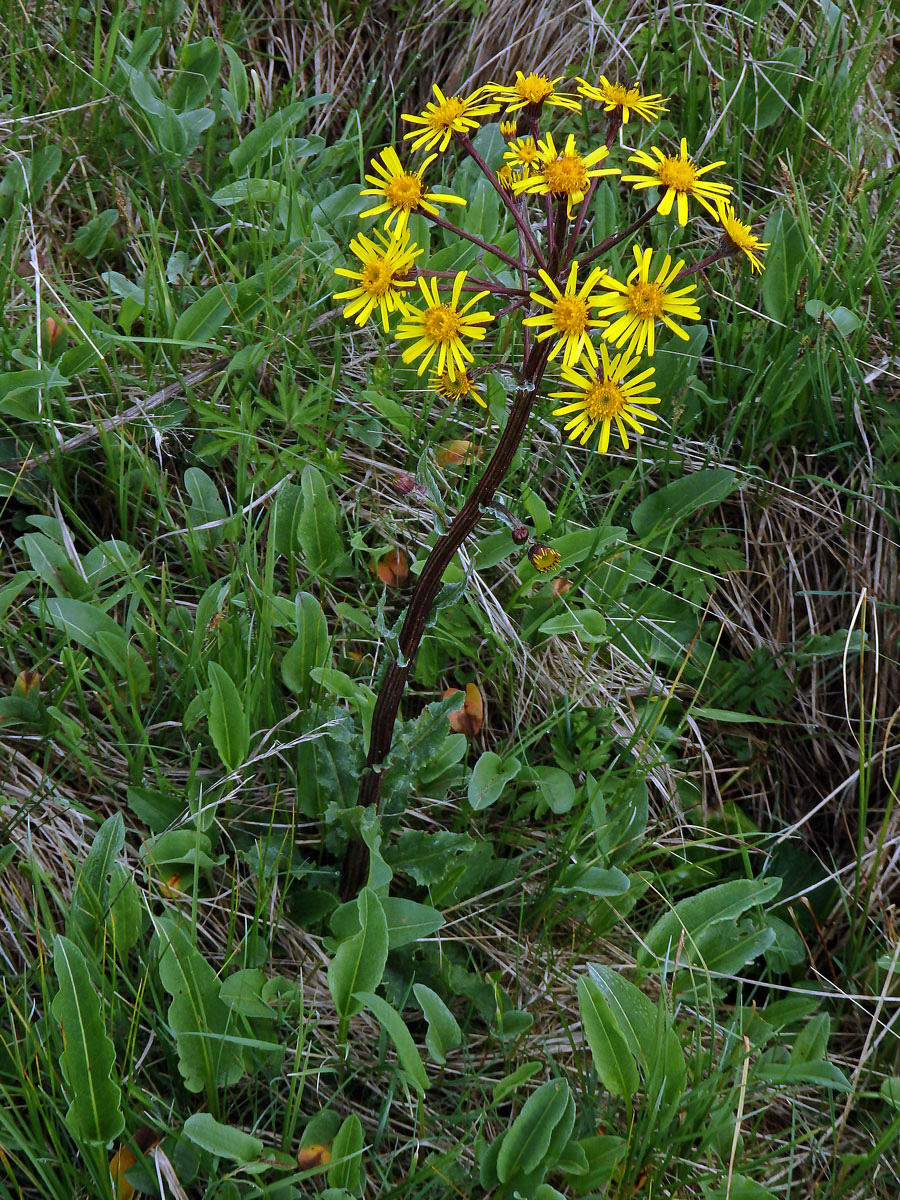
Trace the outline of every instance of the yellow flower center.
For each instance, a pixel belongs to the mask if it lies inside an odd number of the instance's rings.
[[[385,197],[393,208],[411,210],[417,207],[422,198],[423,192],[421,180],[417,174],[404,173],[392,178],[387,184],[385,190]]]
[[[594,383],[585,395],[585,413],[592,422],[610,420],[621,412],[625,405],[626,398],[622,390],[614,381],[605,380]]]
[[[589,306],[584,300],[576,296],[571,297],[565,296],[554,304],[552,311],[555,327],[561,333],[568,335],[575,335],[583,333],[588,326],[589,316]]]
[[[586,169],[580,156],[564,154],[554,162],[548,163],[544,168],[544,176],[549,189],[553,194],[570,196],[586,190],[589,182]]]
[[[635,100],[639,98],[639,94],[636,89],[629,89],[617,84],[613,84],[603,89],[605,101],[611,104],[622,106],[626,104],[633,104]]]
[[[440,343],[448,343],[459,337],[462,329],[462,321],[457,311],[445,305],[438,305],[427,310],[422,319],[423,335],[433,342]]]
[[[637,283],[630,286],[625,298],[629,311],[634,315],[643,319],[660,317],[664,310],[664,299],[663,292],[658,283]]]
[[[747,250],[754,248],[758,244],[758,240],[749,227],[735,218],[725,222],[725,232],[730,241],[740,249]]]
[[[446,372],[441,375],[436,386],[439,393],[449,400],[455,401],[468,395],[473,389],[473,382],[466,371],[457,374],[455,380],[450,380]]]
[[[692,161],[679,159],[667,158],[657,168],[657,174],[663,185],[682,193],[691,193],[697,177],[697,171]]]
[[[538,160],[538,149],[532,139],[523,139],[515,144],[512,148],[514,150],[516,157],[522,164],[529,165],[534,165]]]
[[[361,287],[372,296],[381,297],[387,294],[390,290],[394,280],[394,272],[385,259],[377,259],[366,264],[361,274]]]
[[[547,76],[532,74],[516,81],[515,90],[521,98],[532,104],[541,104],[553,93],[553,85]]]
[[[451,128],[460,117],[465,115],[465,105],[459,97],[451,97],[427,113],[428,121],[431,127],[436,130],[445,130]]]

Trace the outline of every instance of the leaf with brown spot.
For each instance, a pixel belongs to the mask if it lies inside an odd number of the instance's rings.
[[[25,669],[19,673],[13,686],[12,694],[16,699],[35,700],[39,697],[42,677],[38,671],[33,669]]]
[[[395,548],[384,555],[373,565],[373,569],[380,580],[388,586],[393,587],[401,587],[406,581],[409,574],[408,560],[402,550]]]
[[[482,456],[481,448],[466,440],[457,440],[444,444],[436,451],[436,460],[439,466],[452,466],[479,460]]]
[[[311,1169],[318,1166],[325,1166],[329,1164],[332,1156],[329,1145],[312,1143],[298,1150],[297,1159],[298,1165],[301,1170]]]
[[[559,598],[566,595],[571,588],[571,582],[562,576],[557,576],[552,583],[552,593],[554,599]]]
[[[483,695],[475,683],[470,682],[466,684],[464,704],[460,709],[452,711],[449,715],[449,723],[454,732],[462,733],[471,738],[477,737],[483,727],[485,711]],[[458,689],[448,689],[445,693],[445,698]]]

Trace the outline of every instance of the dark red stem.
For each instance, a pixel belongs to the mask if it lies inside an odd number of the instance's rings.
[[[382,764],[390,749],[399,706],[414,659],[426,629],[427,620],[440,588],[443,574],[464,541],[475,529],[483,509],[491,505],[522,440],[547,361],[549,341],[534,345],[526,363],[523,381],[517,390],[506,424],[493,455],[468,499],[430,552],[411,597],[399,640],[400,657],[391,661],[383,677],[373,713],[366,766],[360,784],[358,803],[363,806],[378,804],[382,782]],[[351,842],[344,861],[340,884],[340,894],[345,900],[356,894],[365,882],[368,869],[368,849],[362,842]]]

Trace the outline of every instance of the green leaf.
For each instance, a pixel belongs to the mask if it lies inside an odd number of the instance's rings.
[[[398,897],[386,896],[380,899],[387,925],[389,950],[393,950],[431,935],[445,923],[441,913],[432,907]],[[353,901],[340,906],[331,916],[331,928],[336,937],[343,939],[352,936],[359,929],[357,903]]]
[[[221,498],[215,481],[202,469],[192,466],[185,471],[184,482],[192,502],[185,512],[186,523],[203,546],[219,546],[225,537],[224,523],[228,513]]]
[[[420,982],[413,987],[414,994],[428,1022],[428,1030],[425,1041],[432,1059],[440,1065],[445,1065],[447,1052],[460,1044],[462,1035],[459,1025],[451,1012],[437,993]]]
[[[234,771],[245,762],[249,752],[249,720],[238,689],[228,673],[219,663],[212,661],[208,667],[210,683],[208,718],[210,736],[223,764],[228,771]]]
[[[402,872],[411,877],[422,887],[429,887],[438,883],[459,866],[464,857],[474,848],[475,843],[468,835],[442,831],[431,835],[419,830],[406,830],[399,838],[396,844],[385,851],[385,858],[395,871]]]
[[[270,179],[257,179],[247,178],[232,183],[216,190],[211,197],[214,202],[225,208],[238,204],[257,203],[276,204],[288,195],[287,189],[280,182]]]
[[[364,1143],[364,1135],[361,1122],[357,1114],[351,1114],[342,1123],[332,1142],[331,1149],[332,1158],[327,1171],[327,1188],[345,1189],[350,1194],[360,1194],[362,1152]]]
[[[400,1064],[412,1085],[420,1092],[427,1090],[429,1083],[426,1072],[414,1040],[401,1016],[386,1000],[374,993],[366,991],[359,991],[355,993],[356,1000],[370,1009],[395,1045]]]
[[[330,659],[329,637],[327,624],[323,610],[317,598],[308,592],[300,592],[296,599],[296,616],[298,636],[282,660],[282,678],[286,686],[305,704],[309,703],[312,689],[310,672],[316,668],[326,667]]]
[[[518,1175],[530,1173],[542,1162],[549,1148],[553,1131],[564,1115],[569,1102],[569,1089],[564,1080],[552,1080],[543,1084],[531,1095],[506,1133],[497,1160],[497,1174],[501,1183],[507,1183]]]
[[[499,1104],[542,1069],[542,1063],[538,1061],[531,1061],[524,1064],[516,1070],[497,1081],[492,1092],[492,1099],[495,1104]]]
[[[208,1113],[195,1113],[188,1117],[182,1128],[186,1136],[195,1144],[217,1157],[243,1163],[253,1162],[261,1157],[265,1148],[264,1143],[259,1139],[238,1129],[223,1124],[216,1120]]]
[[[830,1089],[849,1093],[854,1090],[845,1073],[829,1061],[779,1063],[766,1060],[764,1056],[758,1060],[752,1071],[752,1077],[755,1081],[781,1087],[796,1085],[811,1084]]]
[[[188,937],[181,925],[172,918],[163,917],[156,919],[158,966],[161,983],[172,998],[168,1011],[169,1026],[176,1038],[179,1068],[188,1090],[194,1092],[206,1091],[211,1103],[215,1102],[219,1087],[235,1084],[241,1077],[243,1069],[239,1051],[226,1037],[230,1013],[219,997],[219,982],[215,973]]]
[[[65,1118],[66,1125],[77,1141],[94,1146],[105,1146],[120,1135],[125,1126],[121,1108],[121,1090],[111,1077],[115,1062],[115,1050],[102,1022],[101,994],[91,979],[82,952],[67,938],[58,936],[54,945],[54,968],[59,984],[59,990],[52,1004],[52,1013],[59,1026],[63,1044],[60,1064],[69,1094],[70,1105]]]
[[[503,760],[494,752],[486,751],[479,758],[474,768],[468,784],[468,800],[471,807],[477,811],[487,808],[499,798],[507,784],[516,777],[521,768],[521,763],[512,755]]]
[[[598,984],[588,976],[581,976],[578,980],[577,989],[580,1013],[586,1039],[589,1045],[596,1073],[606,1089],[613,1095],[622,1096],[630,1109],[632,1095],[640,1086],[636,1064],[617,1022]]]
[[[883,1080],[880,1090],[881,1097],[894,1109],[900,1110],[900,1077],[894,1076]]]
[[[720,504],[740,483],[737,472],[727,468],[709,468],[682,477],[663,487],[642,501],[635,509],[632,515],[632,527],[636,535],[643,538],[658,529],[673,527],[705,506]]]
[[[637,953],[637,965],[648,968],[663,959],[673,960],[684,930],[684,948],[681,962],[700,960],[707,935],[714,926],[727,921],[733,921],[750,908],[766,903],[780,891],[782,882],[778,877],[765,880],[735,880],[710,888],[699,894],[687,897],[662,916],[650,929]]]
[[[236,284],[228,284],[224,286],[216,286],[190,305],[179,317],[172,332],[172,338],[186,348],[207,345],[215,334],[234,312],[237,289]]]
[[[301,479],[301,486],[303,497],[303,507],[298,524],[298,537],[307,568],[313,574],[318,575],[342,558],[343,546],[338,532],[335,509],[330,499],[324,478],[316,467],[309,465],[304,469]]]
[[[121,813],[116,813],[103,822],[95,836],[89,852],[77,870],[73,887],[71,904],[66,917],[66,935],[71,938],[81,936],[88,942],[93,941],[104,926],[110,897],[110,874],[116,861],[124,846],[125,836],[123,819]]]
[[[129,869],[117,861],[112,867],[109,884],[109,904],[106,920],[110,940],[120,961],[125,959],[129,951],[138,941],[142,933],[145,913],[142,893]]]
[[[770,248],[766,253],[766,267],[762,281],[762,292],[763,304],[768,316],[785,325],[793,318],[798,282],[806,261],[808,250],[804,237],[794,217],[783,208],[777,208],[769,215],[762,239],[770,243]]]
[[[294,127],[301,119],[309,108],[309,101],[303,100],[294,102],[285,106],[265,120],[247,135],[229,154],[229,161],[236,174],[241,174],[254,162],[268,153],[277,146],[283,143]]]
[[[95,258],[102,252],[119,217],[118,209],[107,209],[100,213],[78,229],[67,248],[85,258]]]
[[[355,996],[358,991],[369,992],[381,983],[387,959],[388,947],[387,921],[378,897],[369,887],[362,889],[357,900],[359,923],[358,932],[341,943],[328,967],[327,974],[328,986],[338,1015],[342,1022],[360,1012],[364,1006]]]

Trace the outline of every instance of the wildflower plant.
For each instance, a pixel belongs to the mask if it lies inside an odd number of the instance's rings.
[[[620,144],[627,124],[640,131],[667,109],[667,98],[600,75],[597,82],[518,71],[510,84],[490,83],[467,96],[445,94],[437,85],[422,114],[401,114],[411,127],[400,150],[389,146],[373,159],[362,194],[379,199],[361,218],[382,218],[385,227],[357,235],[349,247],[360,263],[337,271],[356,285],[335,295],[356,325],[373,318],[396,340],[403,362],[414,365],[434,403],[485,405],[478,383],[493,367],[518,379],[493,453],[459,512],[446,520],[419,576],[375,702],[366,767],[360,782],[359,805],[376,805],[404,686],[451,560],[486,512],[498,512],[497,492],[527,431],[535,406],[561,420],[564,436],[603,455],[617,444],[627,453],[666,398],[657,394],[653,361],[660,331],[688,339],[686,325],[701,318],[696,278],[701,271],[732,256],[760,272],[765,246],[734,212],[731,184],[716,175],[725,161],[699,165],[682,138],[676,151],[655,145],[630,152]],[[482,233],[468,221],[455,225],[437,207],[465,206],[469,196],[425,180],[456,156],[472,164],[456,178],[467,181],[480,175],[499,197],[502,233]],[[432,269],[409,231],[413,214],[474,247],[479,261],[473,270]],[[646,190],[655,188],[655,199],[627,226],[601,237],[591,210],[599,181],[608,180],[642,200]],[[365,882],[369,853],[363,842],[351,842],[344,866],[341,891],[350,896]],[[486,121],[498,121],[501,145],[495,163],[484,160],[472,137]],[[561,561],[552,546],[533,542],[525,551],[538,574],[554,572]],[[618,250],[635,263],[623,276],[607,261]],[[645,230],[655,216],[660,245],[651,245]],[[584,136],[583,104],[590,128],[603,127],[593,140]],[[692,251],[695,244],[711,238],[713,247],[704,255]],[[629,163],[644,169],[642,174],[629,174]]]

